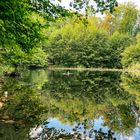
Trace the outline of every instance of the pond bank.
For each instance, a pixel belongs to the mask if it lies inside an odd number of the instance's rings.
[[[121,69],[107,68],[74,68],[60,67],[50,67],[47,69],[52,70],[71,70],[84,71],[99,71],[104,72],[102,71],[107,71],[110,72],[108,71],[113,72],[140,72],[140,69]]]

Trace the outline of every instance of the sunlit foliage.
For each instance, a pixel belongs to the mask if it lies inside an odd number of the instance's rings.
[[[124,67],[129,67],[129,68],[133,67],[134,70],[135,68],[138,69],[140,68],[139,66],[140,62],[140,42],[138,41],[140,41],[139,37],[139,33],[136,38],[137,38],[136,44],[133,45],[125,49],[123,53],[122,54],[122,63]]]
[[[124,34],[117,32],[110,36],[103,28],[99,29],[100,25],[99,20],[98,18],[91,18],[87,19],[87,23],[85,26],[85,22],[82,21],[76,18],[71,18],[73,19],[67,19],[65,22],[61,21],[56,24],[51,26],[47,31],[48,38],[45,49],[48,54],[48,60],[49,64],[61,66],[74,67],[100,67],[121,68],[121,61],[120,63],[121,55],[122,51],[131,44],[133,43],[133,39],[130,35]]]
[[[110,34],[116,31],[120,32],[121,33],[127,33],[134,36],[136,35],[139,29],[139,10],[137,10],[136,5],[135,5],[132,3],[126,3],[128,4],[124,4],[117,6],[119,7],[116,7],[112,14],[108,12],[106,12],[106,14],[101,25],[102,25],[103,28],[107,30]]]

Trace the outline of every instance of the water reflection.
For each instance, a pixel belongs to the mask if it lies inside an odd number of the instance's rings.
[[[134,95],[134,96],[136,100],[135,100],[137,105],[140,107],[140,74],[134,73],[125,73],[121,75],[122,83],[121,84],[125,91],[127,91],[129,94]]]
[[[2,102],[2,106],[0,110],[0,118],[1,122],[0,126],[0,138],[4,140],[8,139],[8,135],[5,134],[12,132],[10,137],[11,137],[15,140],[21,137],[20,139],[28,139],[29,135],[31,139],[31,137],[35,136],[41,139],[52,139],[56,140],[61,138],[66,139],[98,139],[120,139],[120,136],[133,136],[137,139],[140,139],[138,132],[135,135],[134,132],[135,128],[138,128],[139,122],[140,89],[139,76],[126,73],[113,72],[109,72],[75,71],[67,72],[69,71],[51,71],[40,70],[36,71],[27,71],[23,72],[22,77],[17,79],[3,77],[3,82],[0,82],[2,92],[0,92],[0,102]],[[49,122],[50,118],[56,118],[60,123],[58,129],[50,120]],[[8,92],[8,97],[4,98],[4,91]],[[65,125],[65,130],[61,129],[63,124]],[[100,119],[102,119],[102,123],[103,124],[99,125]],[[67,131],[69,130],[72,126],[72,131]],[[22,133],[17,133],[18,130]],[[106,129],[104,130],[104,126]]]
[[[74,127],[69,131],[65,129],[55,129],[60,126],[58,126],[55,128],[50,128],[48,124],[50,123],[48,121],[45,125],[45,123],[42,125],[31,129],[30,134],[29,134],[31,138],[38,138],[43,139],[41,138],[54,139],[67,139],[71,140],[69,139],[80,140],[89,140],[93,139],[98,140],[105,140],[103,139],[115,140],[116,138],[114,136],[114,131],[113,133],[110,129],[106,132],[103,132],[102,128],[98,129],[100,130],[95,130],[94,127],[93,127],[89,129],[86,128],[88,127],[84,124],[86,124],[86,120],[82,123],[76,123]],[[60,123],[58,120],[57,123],[59,122]]]

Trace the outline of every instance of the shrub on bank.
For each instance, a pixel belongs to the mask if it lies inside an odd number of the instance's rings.
[[[135,69],[140,69],[140,35],[139,33],[136,37],[136,44],[129,46],[131,47],[126,48],[122,54],[122,60],[121,60],[123,67],[127,67]]]

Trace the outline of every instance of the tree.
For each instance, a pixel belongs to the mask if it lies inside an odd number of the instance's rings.
[[[7,0],[6,2],[3,0],[0,3],[0,46],[1,56],[0,61],[16,67],[20,65],[29,65],[28,61],[35,61],[30,63],[31,64],[35,63],[38,61],[40,61],[38,64],[44,66],[46,65],[44,60],[46,60],[44,56],[45,55],[43,51],[42,48],[42,43],[45,39],[44,32],[48,26],[48,23],[61,16],[66,16],[70,15],[70,11],[69,13],[68,10],[63,9],[61,6],[57,6],[53,5],[50,1],[38,0]],[[29,57],[30,54],[36,52],[34,48],[38,48],[39,51],[43,53],[43,57],[41,61],[39,58],[39,53],[34,54],[30,55]],[[38,55],[38,57],[34,58],[32,58],[36,56],[34,55]]]
[[[44,51],[43,49],[39,48],[33,48],[29,55],[28,56],[28,64],[26,64],[30,67],[38,68],[36,67],[40,68],[38,67],[43,67],[47,66],[48,62],[47,61],[47,55]]]
[[[137,39],[136,44],[134,44],[126,48],[122,53],[122,57],[121,62],[123,66],[123,67],[127,67],[135,69],[139,69],[140,67],[140,37],[139,39],[140,35],[138,34],[136,38]]]
[[[110,47],[112,51],[111,50],[110,59],[111,57],[110,61],[110,65],[111,64],[113,68],[122,68],[121,60],[122,56],[123,55],[121,55],[124,50],[132,44],[133,44],[134,40],[130,35],[122,33],[117,32],[113,32],[115,33],[110,37]]]
[[[3,22],[3,28],[2,33],[4,34],[2,38],[0,43],[1,43],[4,49],[7,44],[10,44],[6,42],[8,40],[17,44],[23,49],[21,50],[27,51],[27,52],[34,47],[40,42],[41,36],[40,32],[41,24],[41,23],[36,20],[34,20],[35,14],[29,10],[30,6],[27,0],[15,0],[11,1],[9,0],[5,2],[6,1],[2,0],[0,3],[0,18]],[[10,47],[12,47],[12,45],[10,42],[11,45]]]
[[[32,10],[33,10],[39,13],[46,19],[48,24],[49,24],[50,21],[55,21],[57,18],[73,16],[75,13],[76,15],[76,13],[70,10],[66,9],[59,4],[60,5],[55,5],[50,1],[52,0],[31,0]]]
[[[102,21],[100,27],[101,25],[101,29],[102,28],[108,32],[109,34],[113,34],[114,30],[115,32],[115,27],[113,21],[113,17],[112,13],[107,12],[103,20]]]
[[[68,19],[66,23],[62,21],[56,26],[51,26],[48,31],[49,36],[46,45],[46,52],[48,52],[48,59],[50,64],[68,66],[77,66],[92,67],[96,67],[103,66],[103,61],[107,61],[107,55],[104,55],[107,53],[108,45],[108,41],[107,36],[105,32],[97,29],[96,28],[94,24],[94,19],[90,20],[91,23],[87,24],[89,26],[85,26],[85,24],[80,20],[76,18],[72,18],[74,19]],[[57,28],[60,27],[61,25],[61,28]],[[103,48],[107,47],[106,48],[106,49]]]
[[[103,29],[99,29],[100,25],[100,20],[97,18],[87,18],[87,23],[83,22],[80,20],[76,18],[70,18],[65,21],[61,21],[50,27],[47,31],[47,35],[49,35],[48,39],[45,45],[46,45],[45,49],[48,54],[48,63],[54,65],[64,66],[71,67],[100,67],[117,68],[121,68],[121,54],[125,48],[126,47],[127,47],[134,42],[133,37],[127,34],[123,33],[116,32],[113,34],[108,33],[104,30]]]
[[[124,67],[128,67],[131,68],[131,67],[135,68],[136,67],[136,65],[140,64],[140,45],[134,45],[132,46],[131,46],[124,50],[124,52],[122,54],[122,63]],[[135,64],[135,67],[134,66]]]
[[[109,12],[106,12],[106,15],[104,19],[103,20],[102,26],[109,32],[112,33],[116,31],[120,32],[121,33],[127,33],[134,36],[136,35],[138,31],[138,27],[139,23],[138,18],[139,10],[137,10],[136,6],[132,3],[128,3],[126,4],[122,4],[117,7],[115,7],[115,9],[111,15]]]

